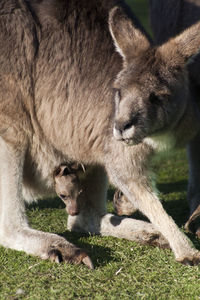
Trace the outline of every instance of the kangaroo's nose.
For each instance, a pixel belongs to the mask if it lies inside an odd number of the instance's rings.
[[[131,121],[127,121],[129,122],[117,122],[115,125],[116,130],[117,130],[121,133],[126,130],[132,127],[132,125],[133,125]]]
[[[114,131],[113,129],[114,137],[118,140],[127,140],[132,139],[135,133],[135,125],[137,124],[138,120],[137,116],[132,118],[126,121],[116,120],[115,122]]]
[[[121,134],[125,131],[131,128],[131,127],[136,125],[138,121],[138,118],[139,117],[135,116],[130,119],[126,121],[122,120],[124,121],[116,121],[115,124],[115,129],[121,133]]]

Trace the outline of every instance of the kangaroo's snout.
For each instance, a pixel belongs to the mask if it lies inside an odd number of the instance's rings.
[[[115,121],[113,133],[115,138],[118,140],[122,140],[126,142],[133,139],[135,132],[135,126],[137,125],[138,119],[137,117],[132,117],[131,119],[127,120],[117,120]]]
[[[135,130],[135,126],[129,123],[130,124],[124,125],[123,129],[121,128],[116,124],[115,123],[113,132],[114,136],[116,139],[117,140],[121,141],[122,140],[126,141],[132,139],[134,135]]]

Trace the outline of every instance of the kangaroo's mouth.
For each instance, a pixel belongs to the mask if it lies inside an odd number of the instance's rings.
[[[136,143],[134,143],[132,139],[122,139],[122,141],[125,145],[130,146],[136,145]]]
[[[113,133],[114,136],[117,141],[120,141],[124,143],[125,145],[132,146],[140,144],[146,136],[143,131],[139,128],[134,127],[136,126],[131,126],[131,127],[125,130],[120,130],[114,126]]]

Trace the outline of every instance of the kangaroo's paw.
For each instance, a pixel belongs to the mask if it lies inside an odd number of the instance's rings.
[[[191,266],[195,266],[200,264],[200,252],[198,251],[192,255],[189,255],[181,258],[177,258],[176,260],[184,265]]]
[[[121,216],[124,215],[130,216],[131,215],[137,210],[131,202],[124,196],[120,190],[116,190],[113,199],[113,203],[114,209],[117,215]]]
[[[64,262],[74,264],[81,264],[81,263],[85,264],[88,268],[93,269],[94,269],[93,263],[92,262],[90,258],[87,254],[83,249],[78,248],[71,244],[62,242],[58,242],[60,243],[55,243],[49,247],[48,252],[48,258],[53,262],[58,262],[56,263]]]

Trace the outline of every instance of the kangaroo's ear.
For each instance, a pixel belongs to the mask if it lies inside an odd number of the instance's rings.
[[[181,34],[174,38],[170,40],[158,48],[158,50],[161,54],[167,64],[171,64],[178,65],[186,63],[189,58],[194,55],[198,54],[200,50],[200,22],[198,22],[198,23],[190,27],[181,33]]]
[[[142,32],[134,26],[132,20],[123,12],[122,8],[118,7],[115,7],[110,11],[109,16],[109,28],[117,50],[123,58],[126,61],[137,56],[140,52],[147,50],[150,46],[148,39],[144,36]]]

